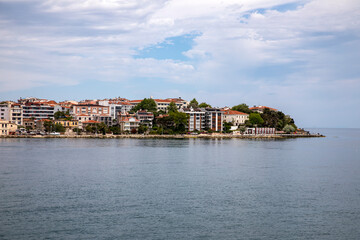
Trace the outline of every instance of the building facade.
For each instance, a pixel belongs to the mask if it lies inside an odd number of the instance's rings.
[[[206,123],[206,110],[201,108],[194,108],[196,109],[190,108],[184,108],[180,111],[185,113],[189,116],[187,129],[189,130],[187,131],[202,131],[206,129],[207,128]]]
[[[12,123],[9,121],[0,120],[0,135],[6,135],[15,134],[15,133],[17,129],[17,125],[13,123]]]
[[[243,113],[241,112],[228,109],[229,110],[223,110],[223,115],[225,123],[226,122],[231,123],[236,126],[242,125],[246,123],[244,122],[247,120],[249,120],[249,114]]]
[[[60,110],[60,108],[55,105],[52,106],[47,104],[41,103],[33,103],[27,102],[22,106],[23,114],[23,118],[33,118],[37,120],[42,119],[54,119],[54,114],[55,112]]]

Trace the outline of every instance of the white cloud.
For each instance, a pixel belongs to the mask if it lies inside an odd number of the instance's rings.
[[[2,92],[55,83],[69,84],[88,80],[121,81],[137,78],[167,79],[171,88],[171,83],[186,84],[203,96],[216,93],[221,104],[230,105],[243,100],[259,99],[255,104],[270,104],[278,105],[293,92],[299,91],[287,103],[296,105],[306,94],[317,90],[312,85],[321,86],[331,91],[328,82],[338,86],[343,82],[359,90],[359,73],[356,69],[357,60],[360,56],[360,5],[357,0],[336,1],[332,0],[230,0],[226,1],[214,0],[129,1],[103,0],[49,0],[31,2],[35,5],[30,16],[24,21],[8,14],[0,14],[0,62],[3,67],[0,71]],[[162,42],[167,38],[192,33],[200,33],[194,40],[194,46],[183,54],[190,58],[185,62],[171,60],[137,59],[133,57],[137,50]],[[285,11],[277,11],[275,7],[282,4],[300,4],[297,8]],[[274,73],[269,69],[273,68],[283,68],[282,73]],[[223,86],[229,86],[237,91],[229,92],[229,88]],[[20,78],[18,84],[10,84]],[[354,97],[354,102],[359,103],[359,99]],[[10,1],[0,0],[5,4]],[[342,93],[345,88],[339,88]]]

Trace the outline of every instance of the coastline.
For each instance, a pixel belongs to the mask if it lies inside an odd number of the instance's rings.
[[[298,138],[307,138],[322,137],[326,136],[319,134],[311,134],[307,135],[299,134],[282,134],[270,135],[272,134],[264,135],[234,135],[222,134],[210,135],[206,134],[192,135],[143,135],[139,134],[125,135],[101,135],[96,135],[4,135],[0,136],[0,138],[88,138],[111,139],[121,139],[125,138],[142,139],[193,139],[197,138],[210,139],[219,139],[217,138],[223,139],[227,138],[228,139],[232,138],[245,139],[277,139]]]

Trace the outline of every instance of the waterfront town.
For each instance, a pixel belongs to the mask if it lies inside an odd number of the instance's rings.
[[[110,99],[73,101],[73,100],[58,102],[52,100],[30,97],[20,98],[17,102],[11,101],[0,101],[0,135],[15,135],[20,136],[43,135],[47,136],[54,135],[72,136],[91,135],[133,135],[137,134],[148,135],[168,135],[183,134],[196,135],[200,134],[257,135],[296,134],[309,134],[302,129],[298,129],[291,117],[274,108],[265,106],[258,106],[248,107],[245,103],[230,107],[215,108],[204,102],[199,104],[196,99],[189,101],[179,98],[156,99],[152,97],[141,100],[131,100],[119,97]]]

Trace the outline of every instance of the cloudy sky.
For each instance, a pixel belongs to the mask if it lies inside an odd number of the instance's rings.
[[[57,100],[114,97],[118,96],[135,99],[153,96],[158,98],[181,97],[188,99],[195,97],[200,101],[205,101],[215,106],[231,106],[241,103],[251,105],[265,105],[277,108],[294,117],[298,125],[304,127],[359,127],[360,114],[360,0],[167,0],[0,0],[0,100],[15,100],[19,98],[32,96]]]

